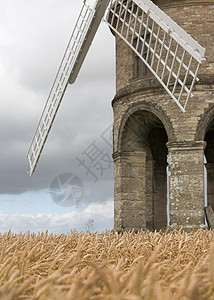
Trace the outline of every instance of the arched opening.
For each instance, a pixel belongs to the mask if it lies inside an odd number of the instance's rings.
[[[205,140],[207,144],[205,150],[207,177],[207,204],[211,206],[214,211],[214,117],[213,117],[208,127],[207,131],[205,135]]]
[[[167,226],[167,174],[166,170],[167,164],[167,155],[168,151],[166,144],[168,140],[167,133],[163,124],[159,118],[152,112],[144,110],[137,110],[128,117],[122,131],[121,148],[121,153],[126,156],[123,160],[121,167],[121,177],[123,182],[126,181],[126,204],[121,206],[121,210],[126,210],[128,215],[128,206],[133,218],[128,220],[134,224],[135,224],[134,228],[143,228],[151,230],[158,230]],[[125,228],[131,228],[131,224],[126,224],[126,221],[124,217],[123,222]]]

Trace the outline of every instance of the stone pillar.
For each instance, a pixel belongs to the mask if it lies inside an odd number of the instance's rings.
[[[183,141],[181,142],[171,142],[167,143],[168,151],[169,182],[169,188],[170,226],[176,226],[183,225],[184,228],[196,228],[204,226],[204,150],[206,143],[203,141]]]
[[[113,154],[114,164],[114,173],[115,179],[114,192],[115,196],[114,207],[114,226],[115,230],[119,231],[130,230],[134,229],[136,231],[142,229],[146,229],[146,179],[145,175],[146,169],[146,153],[142,151],[135,151],[131,152],[117,152]]]

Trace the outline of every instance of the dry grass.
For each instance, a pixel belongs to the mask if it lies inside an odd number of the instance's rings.
[[[15,235],[10,232],[0,236],[0,299],[4,300],[21,299],[35,299],[42,300],[54,299],[58,300],[65,299],[73,300],[104,299],[120,300],[124,299],[133,300],[143,299],[154,300],[162,299],[166,300],[189,299],[195,300],[214,299],[214,233],[206,230],[201,230],[196,232],[188,233],[177,231],[166,233],[157,233],[141,232],[137,234],[131,232],[122,234],[74,233],[58,235],[43,233],[37,235],[28,233]]]

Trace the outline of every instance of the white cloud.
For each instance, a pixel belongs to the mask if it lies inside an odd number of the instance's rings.
[[[23,232],[23,233],[29,230],[36,233],[39,231],[45,231],[46,229],[50,232],[57,233],[68,233],[71,229],[75,229],[79,231],[83,230],[84,232],[86,229],[86,224],[90,218],[94,220],[94,230],[98,230],[101,231],[107,229],[109,230],[113,228],[113,201],[110,200],[105,203],[101,204],[97,203],[93,203],[89,205],[82,211],[74,211],[60,215],[58,214],[39,214],[41,213],[35,215],[31,214],[6,214],[0,211],[0,233],[6,232],[10,229],[15,233]]]
[[[105,216],[111,216],[113,208],[113,203],[112,201],[108,201],[105,203],[91,203],[90,206],[89,204],[85,210],[85,214],[91,215],[98,216],[105,214]]]

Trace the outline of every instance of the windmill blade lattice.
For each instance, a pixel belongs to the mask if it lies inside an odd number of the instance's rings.
[[[29,174],[32,175],[35,169],[54,120],[59,107],[68,84],[74,82],[76,78],[97,30],[104,15],[110,0],[97,0],[93,8],[92,8],[84,2],[78,19],[60,66],[50,92],[40,119],[27,154],[28,161],[29,159],[30,169]]]
[[[154,75],[184,113],[189,97],[193,96],[192,91],[195,81],[199,80],[197,75],[200,64],[205,60],[204,57],[205,49],[202,47],[189,35],[169,17],[153,3],[149,0],[112,0],[110,4],[106,20],[111,29],[130,46],[133,50],[140,58],[152,74]]]
[[[35,169],[54,120],[59,107],[68,84],[74,82],[77,76],[97,30],[109,4],[106,21],[110,28],[127,43],[143,62],[150,71],[157,79],[181,109],[184,112],[189,98],[192,94],[192,91],[195,81],[198,80],[197,75],[200,64],[203,62],[205,50],[181,28],[174,22],[161,10],[149,0],[97,0],[93,8],[84,3],[59,69],[50,92],[39,122],[29,149],[27,155],[30,166],[29,174],[32,175]]]

